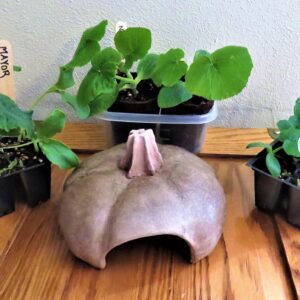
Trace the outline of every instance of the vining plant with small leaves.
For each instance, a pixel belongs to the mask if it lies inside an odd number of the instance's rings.
[[[294,114],[290,116],[288,120],[280,120],[277,124],[278,130],[269,130],[269,135],[276,141],[280,141],[279,145],[275,147],[271,144],[268,144],[260,142],[256,142],[252,143],[247,146],[248,148],[259,147],[266,149],[267,153],[266,158],[266,165],[271,175],[277,178],[283,176],[286,172],[281,165],[279,160],[280,152],[283,151],[287,156],[291,157],[294,164],[296,168],[300,168],[300,97],[296,101],[294,108]]]
[[[65,169],[77,166],[79,162],[78,158],[67,146],[52,138],[55,134],[62,131],[65,125],[65,115],[63,111],[56,109],[43,122],[37,123],[32,120],[33,110],[44,100],[46,95],[53,93],[60,95],[63,102],[72,106],[81,120],[103,112],[110,108],[117,99],[120,91],[125,90],[130,90],[135,94],[139,93],[137,87],[141,81],[151,79],[160,90],[158,96],[158,104],[160,108],[169,108],[189,100],[194,95],[200,96],[210,100],[222,100],[238,94],[246,85],[253,66],[249,52],[246,48],[237,46],[229,46],[219,49],[212,53],[202,50],[197,50],[192,63],[188,66],[184,59],[184,51],[178,47],[159,54],[150,52],[152,41],[151,31],[146,28],[136,27],[118,31],[114,37],[114,47],[101,48],[100,43],[105,34],[108,22],[104,20],[97,25],[84,31],[72,59],[66,64],[60,67],[59,80],[34,100],[29,111],[24,111],[13,101],[5,95],[0,95],[0,137],[16,137],[20,141],[27,142],[0,148],[0,152],[6,149],[33,145],[36,151],[41,150],[51,162]],[[73,95],[68,90],[75,85],[74,70],[89,64],[91,68],[80,83],[77,93]],[[137,67],[135,79],[132,74],[135,64]],[[20,67],[15,67],[14,71],[19,71]],[[15,163],[10,163],[9,168],[13,167]]]
[[[33,110],[27,111],[22,110],[15,102],[6,95],[0,94],[0,138],[13,138],[18,142],[14,144],[0,147],[0,152],[9,151],[13,149],[21,148],[32,145],[37,153],[41,150],[51,163],[58,165],[61,169],[66,169],[78,166],[79,160],[75,153],[64,144],[61,142],[53,139],[53,136],[63,130],[65,125],[66,117],[63,111],[56,109],[42,122],[35,122],[32,117],[33,113]],[[8,162],[8,166],[0,169],[0,175],[13,170],[18,165],[22,168],[22,161],[17,159]]]
[[[47,94],[56,93],[60,95],[63,102],[67,103],[73,107],[79,118],[84,119],[103,112],[110,108],[117,99],[120,91],[125,90],[131,90],[133,95],[138,93],[137,85],[142,81],[151,79],[160,90],[158,96],[158,104],[160,108],[169,108],[189,100],[194,95],[200,96],[210,100],[220,100],[228,98],[240,93],[247,83],[253,66],[251,58],[247,48],[236,46],[229,46],[219,49],[212,53],[202,50],[196,51],[193,62],[189,65],[184,61],[184,51],[178,47],[159,54],[150,52],[152,41],[151,31],[146,28],[134,27],[118,31],[114,37],[114,46],[101,48],[99,43],[105,35],[106,28],[108,23],[105,19],[97,25],[84,31],[71,61],[61,67],[57,82],[38,98],[34,104],[39,103]],[[90,68],[86,75],[80,83],[76,96],[67,91],[75,85],[74,69],[90,64]],[[131,75],[136,70],[136,76]]]

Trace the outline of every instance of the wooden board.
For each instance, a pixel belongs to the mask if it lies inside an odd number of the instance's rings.
[[[283,245],[289,267],[295,288],[297,292],[297,298],[300,299],[300,232],[299,228],[292,226],[285,222],[279,215],[276,219],[278,226],[279,231]]]
[[[267,143],[271,142],[271,139],[268,134],[266,129],[248,129],[226,128],[208,128],[207,134],[203,148],[200,155],[241,156],[253,156],[261,150],[257,148],[246,149],[246,146],[253,141],[259,141]],[[68,123],[63,133],[57,135],[56,137],[69,145],[72,149],[83,152],[93,152],[106,149],[109,144],[106,136],[107,132],[104,126],[100,123],[78,123]]]
[[[8,96],[13,99],[15,99],[15,86],[13,70],[13,56],[11,44],[7,41],[3,40],[0,40],[0,93],[4,94]]]
[[[57,223],[57,213],[60,193],[67,173],[53,168],[53,197],[50,201],[32,210],[25,207],[18,207],[15,217],[16,226],[9,215],[0,219],[0,235],[4,236],[5,249],[0,260],[0,299],[90,299],[120,299],[124,300],[163,299],[245,299],[249,300],[266,299],[291,299],[295,297],[294,285],[289,277],[276,224],[272,218],[259,212],[254,208],[253,181],[252,173],[245,165],[244,159],[205,158],[213,166],[221,183],[224,187],[228,204],[223,238],[209,257],[194,265],[188,263],[185,244],[175,240],[160,237],[138,240],[118,247],[109,254],[107,268],[101,271],[94,269],[70,254],[60,233]]]

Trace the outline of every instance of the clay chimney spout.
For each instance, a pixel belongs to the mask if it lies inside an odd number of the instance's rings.
[[[153,175],[160,170],[163,163],[162,157],[158,149],[153,131],[150,129],[147,130],[143,129],[137,130],[132,130],[129,135],[127,142],[126,149],[126,153],[124,157],[120,160],[119,165],[120,169],[127,171],[127,177],[131,178],[144,175]]]

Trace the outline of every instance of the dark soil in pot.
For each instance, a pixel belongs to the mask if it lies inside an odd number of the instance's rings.
[[[109,110],[113,112],[131,113],[152,114],[159,114],[159,108],[157,104],[157,97],[159,90],[154,84],[151,80],[146,80],[141,82],[137,87],[138,91],[138,94],[135,94],[130,90],[121,91],[118,98]],[[126,142],[130,131],[134,129],[138,129],[142,128],[147,129],[152,129],[155,133],[156,124],[146,123],[115,122],[112,122],[112,130],[114,133],[114,143],[117,144]]]
[[[151,80],[146,80],[140,82],[137,87],[138,93],[134,94],[132,90],[125,90],[120,92],[118,97],[114,104],[113,104],[109,110],[115,112],[134,113],[151,114],[155,114],[159,112],[159,108],[157,104],[157,98],[159,90],[154,84]]]
[[[8,149],[0,153],[0,169],[2,170],[0,176],[0,216],[10,213],[15,210],[15,191],[19,188],[23,191],[22,195],[30,206],[36,206],[39,202],[48,200],[50,198],[51,186],[51,164],[41,152],[36,153],[33,146],[31,144],[30,146]],[[2,138],[0,141],[0,147],[13,146],[18,146],[19,144],[16,139],[6,138]],[[12,166],[11,162],[15,162]]]
[[[0,177],[18,171],[43,163],[45,159],[44,155],[41,153],[36,153],[32,145],[18,148],[7,149],[0,153]],[[4,147],[8,147],[17,146],[21,144],[26,143],[26,141],[19,142],[15,139],[11,138],[2,138],[0,141],[0,148]],[[1,171],[8,167],[10,162],[15,160],[18,164],[11,170]]]

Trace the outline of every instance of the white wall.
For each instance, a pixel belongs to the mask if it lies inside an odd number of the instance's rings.
[[[24,71],[17,75],[17,89],[18,101],[26,108],[29,104],[30,100],[56,80],[59,66],[69,60],[83,30],[103,19],[109,19],[109,33],[104,42],[105,46],[110,42],[115,24],[119,20],[126,21],[129,26],[144,26],[150,28],[153,34],[153,51],[163,51],[171,47],[183,47],[188,61],[192,59],[195,50],[201,48],[210,51],[229,44],[243,45],[248,47],[253,59],[254,67],[248,86],[239,96],[220,104],[220,116],[215,125],[234,127],[258,127],[273,126],[277,119],[288,115],[292,108],[294,100],[300,95],[300,0],[189,0],[167,0],[163,1],[143,0],[53,0],[46,1],[31,0],[0,0],[0,38],[10,40],[13,45],[16,64],[22,65]],[[37,111],[36,117],[41,118],[54,106],[60,103],[54,96],[48,98],[43,107]]]

